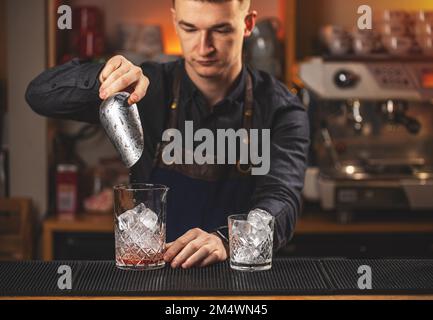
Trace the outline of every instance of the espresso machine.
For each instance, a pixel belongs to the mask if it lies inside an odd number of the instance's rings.
[[[317,57],[301,63],[299,67],[299,77],[304,88],[304,96],[310,116],[312,132],[312,153],[315,164],[318,168],[317,182],[318,198],[322,209],[335,212],[339,221],[344,223],[362,215],[393,215],[404,212],[409,214],[433,212],[433,62],[421,59],[350,59]]]

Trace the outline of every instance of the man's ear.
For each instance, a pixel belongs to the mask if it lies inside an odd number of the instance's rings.
[[[172,16],[172,20],[176,34],[178,34],[177,28],[176,17],[176,12],[175,8],[171,8],[170,11],[171,9]]]
[[[244,37],[249,37],[254,29],[256,24],[257,14],[257,12],[255,11],[250,11],[245,18],[245,28]]]

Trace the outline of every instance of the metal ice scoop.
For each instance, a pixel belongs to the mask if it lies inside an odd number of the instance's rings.
[[[144,147],[144,142],[143,131],[138,111],[137,105],[135,104],[129,106],[127,102],[130,94],[126,92],[120,92],[109,98],[102,103],[100,109],[100,121],[106,133],[119,153],[123,162],[127,168],[131,168],[141,157]]]

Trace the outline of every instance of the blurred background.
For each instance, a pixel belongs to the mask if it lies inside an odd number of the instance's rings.
[[[294,239],[280,254],[296,256],[395,257],[433,257],[433,2],[429,0],[362,0],[252,0],[252,7],[259,12],[259,21],[252,35],[245,43],[244,57],[246,62],[275,76],[302,100],[310,116],[312,143],[303,196],[304,200]],[[166,62],[178,59],[182,53],[171,22],[170,1],[130,0],[31,0],[0,0],[0,44],[0,81],[0,260],[57,259],[61,260],[84,259],[95,260],[114,259],[112,186],[128,180],[128,172],[100,127],[65,121],[42,118],[33,113],[24,100],[24,93],[29,82],[42,71],[77,57],[91,61],[105,61],[114,54],[121,54],[137,64],[146,61]],[[58,7],[69,4],[73,11],[73,30],[58,30]],[[371,7],[372,29],[362,30],[357,23],[361,16],[358,10],[363,4]]]

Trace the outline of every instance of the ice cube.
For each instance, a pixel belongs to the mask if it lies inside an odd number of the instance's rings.
[[[143,249],[148,250],[154,251],[155,252],[159,252],[162,248],[163,247],[161,238],[159,235],[155,234],[149,234],[142,238],[142,242],[141,244]]]
[[[271,232],[265,229],[267,228],[258,229],[256,228],[252,228],[252,232],[249,235],[249,241],[253,244],[255,248],[257,248],[268,239],[270,233]]]
[[[142,203],[132,209],[127,211],[118,217],[118,225],[119,229],[123,234],[123,239],[131,245],[136,245],[145,250],[152,250],[156,252],[160,250],[161,246],[160,235],[160,231],[158,227],[158,217],[155,212],[148,208]]]
[[[269,224],[270,222],[273,218],[273,216],[267,212],[261,209],[255,209],[251,211],[250,211],[247,219],[248,221],[254,228],[259,229],[265,229],[270,232]]]
[[[158,252],[161,248],[161,243],[160,236],[157,234],[151,232],[147,229],[141,233],[135,232],[132,234],[133,242],[142,249],[146,251],[152,250],[153,251]]]
[[[245,237],[251,230],[251,225],[245,220],[237,220],[233,222],[232,229],[232,234],[235,236]]]
[[[158,224],[158,218],[157,214],[150,209],[146,208],[138,214],[138,219],[140,223],[144,225],[147,229],[153,232],[156,231]]]
[[[143,203],[141,203],[138,205],[133,209],[132,210],[136,212],[138,214],[140,214],[144,212],[147,208]]]
[[[252,255],[250,248],[247,246],[240,246],[242,247],[238,247],[236,251],[234,253],[234,259],[236,262],[243,263],[249,263],[251,259]]]
[[[252,247],[251,254],[251,259],[256,260],[253,262],[259,262],[257,261],[260,256],[261,256],[261,252],[260,248],[255,248],[257,247],[253,248]]]
[[[123,231],[127,230],[131,228],[135,225],[136,221],[136,214],[134,210],[135,209],[133,209],[125,212],[118,217],[118,226],[119,230]]]
[[[258,262],[258,258],[260,258],[261,254],[260,250],[251,246],[240,246],[234,253],[234,259],[236,262],[249,264]]]
[[[125,212],[118,217],[119,227],[120,231],[124,231],[131,228],[136,224],[137,220],[137,214],[141,213],[142,211],[146,209],[145,204],[141,204],[136,207]]]
[[[139,222],[132,228],[127,230],[126,232],[133,243],[141,247],[145,246],[143,244],[145,241],[150,235],[148,235],[149,231],[148,230],[144,225]]]

